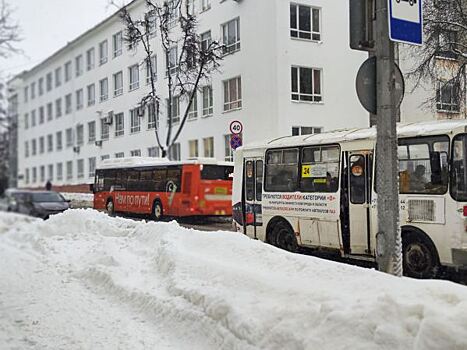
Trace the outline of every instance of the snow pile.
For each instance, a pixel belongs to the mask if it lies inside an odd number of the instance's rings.
[[[61,193],[66,200],[70,200],[72,208],[92,208],[93,206],[93,201],[94,195],[91,193],[73,193],[63,192]]]
[[[444,281],[418,281],[405,278],[400,279],[374,271],[305,256],[291,254],[233,232],[200,232],[180,227],[177,223],[150,223],[110,217],[92,210],[70,210],[45,221],[12,220],[9,214],[0,214],[0,264],[6,264],[0,273],[0,291],[9,290],[20,281],[25,284],[10,293],[0,294],[0,307],[10,306],[5,295],[11,294],[11,300],[33,300],[23,311],[23,319],[33,320],[24,327],[0,321],[0,349],[7,338],[24,343],[24,339],[38,348],[55,347],[80,348],[135,348],[246,349],[266,348],[271,349],[467,349],[467,288]],[[115,314],[131,331],[117,335],[111,333],[120,328],[112,321]],[[36,305],[51,309],[59,320],[39,315]],[[21,337],[11,327],[21,328]],[[41,332],[34,330],[34,319]],[[100,323],[100,333],[93,326]]]

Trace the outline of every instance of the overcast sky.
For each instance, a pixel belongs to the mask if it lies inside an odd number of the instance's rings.
[[[8,59],[0,59],[0,74],[7,78],[31,68],[74,39],[116,11],[116,7],[108,6],[108,0],[6,0],[14,10],[14,18],[20,24],[23,40],[19,45],[25,55],[17,55]]]

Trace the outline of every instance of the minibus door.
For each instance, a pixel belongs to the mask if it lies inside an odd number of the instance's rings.
[[[262,193],[263,169],[263,160],[256,158],[246,158],[244,164],[244,197],[245,201],[243,209],[245,233],[250,237],[257,238],[257,227],[262,225],[262,209],[261,205]]]
[[[368,255],[371,253],[370,238],[370,214],[371,192],[371,185],[372,153],[369,151],[361,151],[359,152],[349,152],[348,165],[351,171],[348,171],[349,207],[350,249],[350,254],[357,255]]]

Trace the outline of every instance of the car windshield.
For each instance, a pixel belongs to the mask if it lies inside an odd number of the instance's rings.
[[[32,201],[35,202],[63,202],[64,198],[59,194],[54,192],[45,192],[41,193],[32,193]]]

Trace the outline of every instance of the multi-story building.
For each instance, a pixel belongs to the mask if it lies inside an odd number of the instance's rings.
[[[360,52],[350,50],[348,43],[348,7],[337,1],[315,0],[288,1],[284,0],[225,1],[213,0],[194,0],[195,12],[198,17],[198,32],[219,41],[228,40],[229,53],[223,57],[220,68],[198,92],[197,103],[172,151],[171,158],[212,157],[222,160],[232,160],[229,125],[234,119],[243,123],[243,142],[303,133],[315,133],[344,127],[363,127],[369,124],[368,115],[359,104],[354,88],[356,72],[366,56]],[[48,179],[55,185],[74,186],[73,190],[84,189],[86,183],[92,182],[94,170],[102,160],[116,157],[141,156],[159,156],[153,128],[158,127],[163,139],[167,127],[164,113],[157,122],[148,112],[141,118],[134,110],[140,100],[148,91],[143,49],[128,50],[122,42],[123,24],[118,15],[114,14],[64,47],[41,63],[18,77],[21,82],[16,88],[19,94],[18,165],[20,187],[42,187]],[[157,69],[157,90],[161,92],[160,101],[166,101],[166,64],[164,54],[158,51],[160,39],[156,31],[154,38]],[[142,16],[145,10],[145,1],[135,0],[128,7],[133,17]]]

